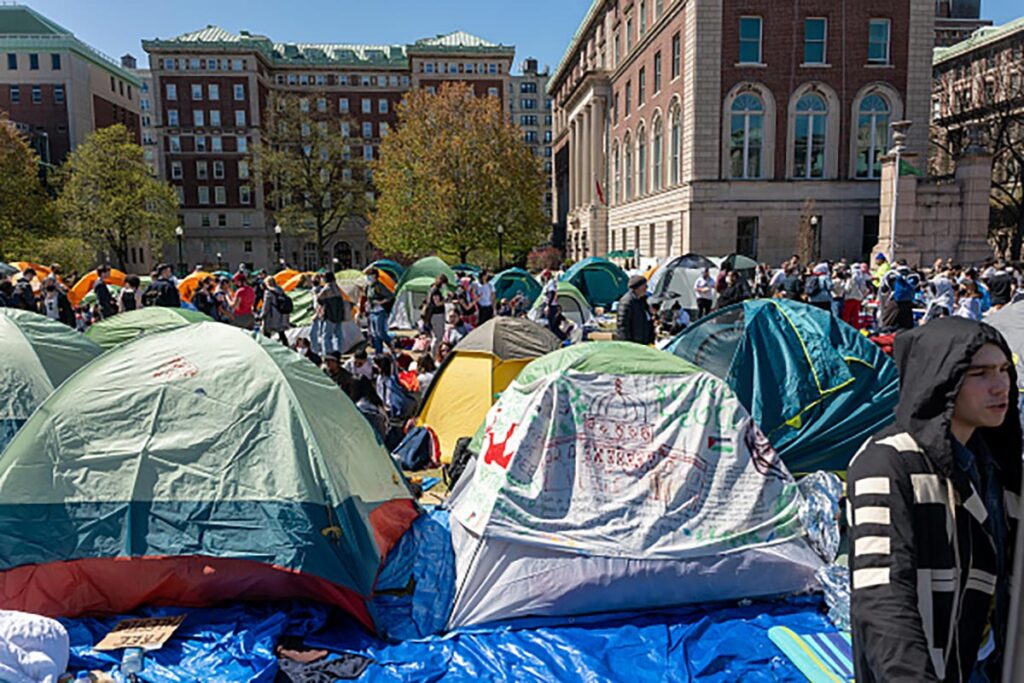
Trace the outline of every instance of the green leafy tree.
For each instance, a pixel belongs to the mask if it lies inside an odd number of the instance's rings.
[[[398,110],[399,123],[396,130],[383,140],[373,179],[381,193],[370,226],[371,242],[383,251],[413,257],[435,252],[466,262],[471,252],[493,254],[499,250],[498,226],[503,228],[501,246],[506,254],[525,253],[545,239],[550,229],[543,205],[546,182],[539,159],[523,144],[521,131],[508,120],[497,97],[477,97],[467,84],[444,84],[435,95],[422,90],[411,91]]]
[[[126,269],[129,244],[148,244],[153,251],[172,238],[177,219],[178,198],[170,185],[151,176],[145,163],[143,148],[133,141],[126,127],[118,124],[92,132],[69,157],[61,169],[62,188],[56,202],[62,221],[69,234],[85,241],[96,253],[109,253],[119,268]]]
[[[29,257],[34,244],[51,236],[55,230],[54,213],[51,199],[42,182],[39,157],[2,111],[0,114],[0,260],[15,260]]]
[[[278,223],[286,233],[308,236],[315,242],[321,266],[327,265],[327,244],[353,221],[365,221],[369,202],[367,195],[370,188],[366,162],[361,157],[364,140],[352,134],[358,132],[353,120],[333,114],[330,110],[331,97],[326,93],[276,94],[271,97],[264,119],[264,141],[254,148],[253,163],[262,182],[267,183],[269,204],[274,207]]]

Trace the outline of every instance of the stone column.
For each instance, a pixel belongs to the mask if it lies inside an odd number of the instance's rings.
[[[576,156],[578,149],[576,123],[574,118],[569,120],[568,126],[570,131],[569,138],[569,201],[568,208],[570,213],[575,210],[577,197],[576,188],[577,176],[578,172],[576,164]]]
[[[601,182],[602,191],[607,201],[608,189],[605,174],[604,136],[605,126],[604,102],[600,99],[595,99],[592,105],[592,134],[591,138],[592,174],[591,185],[595,203],[599,203],[601,199],[597,198],[596,183]]]
[[[585,207],[589,206],[591,202],[591,185],[592,169],[591,150],[592,120],[590,107],[589,105],[584,108],[582,113],[583,127],[583,133],[581,141],[581,155],[582,161],[581,184],[581,204]]]

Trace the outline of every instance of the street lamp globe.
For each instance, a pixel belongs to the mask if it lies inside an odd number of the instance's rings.
[[[274,228],[274,234],[278,236],[282,234],[282,227],[278,224],[276,224]]]
[[[183,227],[179,225],[175,229],[175,234],[178,238],[182,237],[184,232]]]

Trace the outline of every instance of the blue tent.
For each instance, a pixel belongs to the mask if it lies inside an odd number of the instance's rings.
[[[400,279],[404,272],[405,268],[395,261],[387,259],[379,259],[370,264],[370,267],[385,271],[389,274],[396,283]]]
[[[820,469],[844,471],[853,455],[868,437],[891,422],[898,397],[898,374],[894,362],[875,345],[827,311],[793,301],[777,299],[759,299],[727,307],[685,330],[666,349],[726,380],[793,473],[804,473]]]
[[[610,261],[600,257],[589,257],[572,266],[569,270],[564,273],[561,280],[568,282],[580,290],[592,307],[601,306],[607,309],[611,308],[627,291],[628,277],[622,269]]]
[[[496,294],[497,299],[510,299],[522,292],[528,306],[532,304],[541,293],[541,286],[531,274],[522,268],[514,267],[507,269],[496,275],[492,281]]]

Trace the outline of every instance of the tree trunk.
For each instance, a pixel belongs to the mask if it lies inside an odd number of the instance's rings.
[[[1021,259],[1022,242],[1024,242],[1024,210],[1019,210],[1017,217],[1017,223],[1012,237],[1010,249],[1010,256],[1012,260],[1017,261]]]
[[[459,252],[460,263],[464,264],[468,263],[468,250],[460,249]]]

